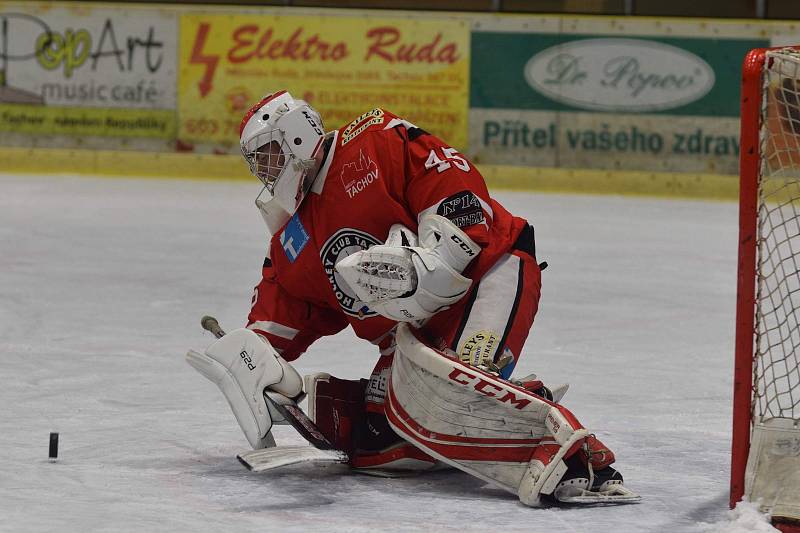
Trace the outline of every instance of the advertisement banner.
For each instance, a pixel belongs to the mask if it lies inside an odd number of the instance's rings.
[[[116,7],[94,7],[76,4],[64,6],[33,3],[3,2],[0,7],[0,131],[95,136],[175,138],[177,31],[177,16],[165,10]]]
[[[583,34],[536,32],[475,31],[472,35],[471,99],[469,152],[478,162],[503,164],[560,167],[736,173],[739,153],[738,127],[741,60],[749,49],[770,45],[768,40],[756,38],[637,36],[633,27],[621,35]],[[505,50],[503,62],[497,62],[497,50]]]
[[[186,14],[180,20],[179,137],[182,143],[216,142],[225,150],[238,145],[238,127],[246,109],[268,92],[284,89],[307,101],[321,112],[327,129],[339,128],[374,107],[382,107],[445,139],[455,147],[466,147],[469,97],[470,28],[468,20],[374,17]]]
[[[75,149],[238,154],[238,128],[245,111],[265,94],[284,88],[318,108],[328,130],[341,127],[380,106],[439,136],[479,164],[734,175],[739,171],[739,90],[742,58],[752,48],[800,43],[794,22],[670,18],[533,15],[304,8],[279,6],[217,6],[0,0],[0,145],[23,147],[36,144]]]

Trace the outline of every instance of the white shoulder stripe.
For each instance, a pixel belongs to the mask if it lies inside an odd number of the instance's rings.
[[[394,118],[388,122],[384,129],[387,130],[395,127],[399,125],[403,126],[407,129],[415,129],[418,127],[406,120],[398,118]]]
[[[247,329],[258,330],[286,339],[291,340],[299,333],[299,330],[271,321],[257,321],[247,327]]]

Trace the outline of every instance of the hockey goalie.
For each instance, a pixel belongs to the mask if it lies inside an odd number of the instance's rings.
[[[249,110],[240,127],[241,150],[252,172],[265,186],[256,201],[271,235],[260,282],[255,290],[247,326],[223,336],[202,353],[190,351],[187,361],[221,388],[253,449],[274,446],[271,425],[283,422],[305,395],[308,400],[306,428],[343,453],[351,468],[378,475],[453,467],[515,493],[524,504],[536,506],[546,502],[635,502],[639,497],[624,486],[612,452],[559,403],[566,387],[549,388],[532,376],[519,379],[511,377],[539,307],[542,265],[537,263],[533,227],[491,198],[483,179],[472,163],[437,137],[383,109],[370,110],[340,129],[325,133],[320,115],[305,102],[282,90],[268,95]],[[375,345],[380,355],[368,379],[344,380],[322,373],[301,378],[291,364],[316,340],[349,327],[361,338]]]

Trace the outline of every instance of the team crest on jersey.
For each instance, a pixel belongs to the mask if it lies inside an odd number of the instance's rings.
[[[363,302],[358,299],[355,293],[334,269],[335,264],[341,259],[361,250],[365,250],[374,245],[381,244],[379,240],[365,232],[350,228],[345,228],[338,231],[330,237],[323,246],[320,253],[324,269],[332,286],[338,302],[344,312],[361,319],[376,315]]]
[[[384,120],[384,111],[377,108],[363,114],[351,122],[341,133],[341,145],[343,146],[348,143],[370,126],[374,124],[381,124]]]
[[[369,185],[379,179],[379,170],[376,163],[367,155],[360,151],[359,160],[343,165],[340,178],[343,186],[350,199],[354,198],[357,194],[361,192]]]

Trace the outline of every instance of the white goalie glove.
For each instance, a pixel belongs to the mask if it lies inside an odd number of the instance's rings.
[[[232,331],[212,344],[202,353],[191,350],[186,355],[187,362],[204,376],[217,385],[223,393],[248,441],[254,449],[274,446],[275,442],[270,432],[273,424],[285,422],[279,413],[269,408],[264,398],[264,388],[274,401],[283,404],[298,402],[303,392],[303,379],[292,366],[280,356],[268,342],[253,331],[243,328]]]
[[[334,266],[336,270],[369,308],[383,316],[401,322],[417,322],[430,317],[458,301],[465,295],[471,284],[471,279],[460,275],[467,266],[480,252],[480,247],[465,233],[446,218],[438,215],[425,215],[420,222],[418,240],[411,230],[399,224],[392,226],[385,244],[357,252],[342,259]]]

